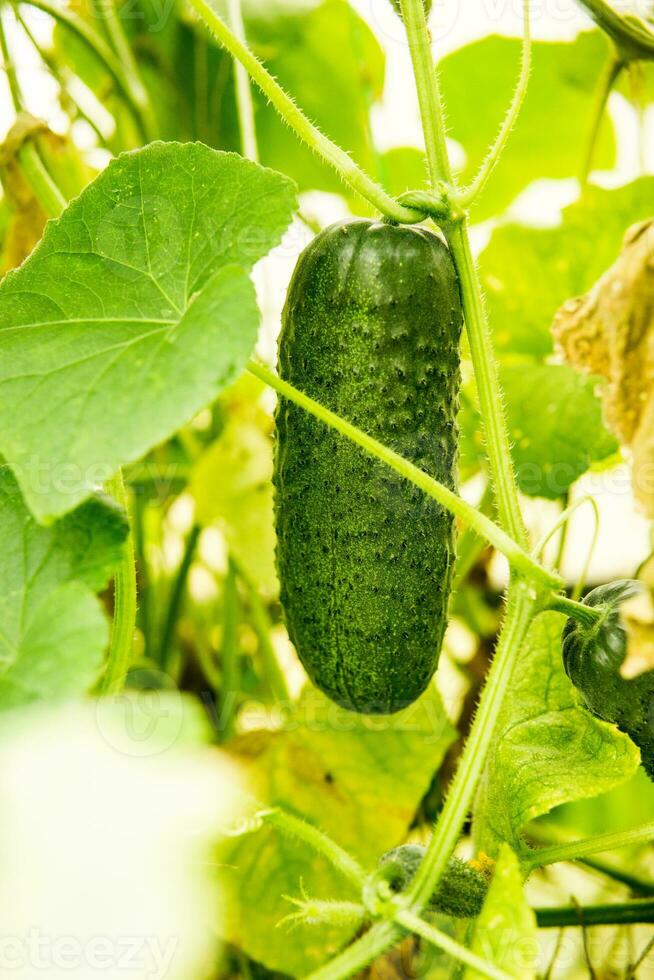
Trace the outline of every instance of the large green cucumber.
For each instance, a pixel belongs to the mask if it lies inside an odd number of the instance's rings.
[[[284,398],[277,409],[277,441],[275,467],[277,551],[283,605],[290,637],[312,681],[337,703],[362,713],[390,713],[405,707],[424,691],[436,667],[446,622],[454,549],[452,516],[408,481]],[[284,310],[279,352],[280,373],[284,379],[392,448],[451,488],[455,481],[460,336],[462,317],[458,282],[449,251],[440,238],[424,229],[361,220],[335,224],[318,235],[302,254],[295,269]]]

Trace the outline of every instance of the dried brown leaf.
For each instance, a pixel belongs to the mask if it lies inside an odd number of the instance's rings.
[[[606,382],[601,392],[606,422],[624,446],[630,448],[633,462],[632,479],[635,496],[649,516],[654,516],[654,219],[633,226],[627,231],[620,256],[586,295],[567,301],[556,314],[553,327],[554,336],[566,359],[575,367],[603,377]]]

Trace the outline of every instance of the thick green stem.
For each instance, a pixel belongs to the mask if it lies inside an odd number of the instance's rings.
[[[592,906],[578,906],[543,908],[535,909],[537,923],[539,928],[562,928],[570,926],[587,927],[605,925],[624,925],[650,923],[654,923],[654,901],[649,899],[624,903],[620,903]]]
[[[137,603],[136,569],[133,537],[130,529],[121,560],[115,574],[114,583],[114,613],[109,656],[101,685],[101,692],[106,695],[114,695],[120,692],[123,688],[131,662],[136,619]],[[122,474],[120,470],[107,485],[107,489],[129,516],[129,503]]]
[[[491,520],[455,493],[422,471],[412,463],[278,377],[258,363],[251,361],[247,364],[249,371],[284,397],[295,403],[386,464],[421,489],[448,510],[457,516],[507,557],[512,566],[541,587],[558,590],[563,582],[558,576],[546,570],[531,558],[516,542]]]
[[[654,842],[654,821],[629,830],[594,836],[583,840],[569,842],[538,850],[522,856],[523,865],[530,870],[562,861],[572,861],[592,854],[606,852],[619,848],[637,844]]]
[[[474,371],[490,469],[500,522],[506,531],[523,547],[527,547],[527,537],[521,514],[504,410],[504,403],[479,276],[471,250],[467,222],[463,221],[449,229],[448,238],[459,276],[464,314]]]
[[[395,913],[394,920],[405,928],[473,969],[475,973],[494,980],[512,980],[512,975],[488,962],[462,946],[440,930],[427,923],[414,913],[408,910],[403,910]]]
[[[402,17],[405,27],[411,55],[418,94],[430,181],[433,189],[437,191],[440,181],[452,184],[452,172],[447,149],[442,107],[437,74],[434,65],[428,28],[423,3],[410,0],[401,0]]]
[[[457,842],[470,809],[475,788],[482,773],[492,738],[512,676],[517,656],[520,651],[538,603],[524,582],[517,580],[510,588],[504,624],[476,715],[455,775],[428,848],[408,891],[411,902],[418,908],[423,908],[433,894]]]
[[[284,120],[303,141],[338,172],[341,178],[389,219],[402,223],[415,223],[423,220],[423,213],[400,205],[354,163],[350,156],[321,132],[305,115],[251,51],[229,28],[207,0],[190,0],[191,4],[205,24],[230,54],[241,63]],[[48,0],[37,0],[42,4]]]
[[[234,59],[237,110],[240,128],[242,153],[247,158],[257,162],[259,158],[252,94],[248,72],[238,60]],[[230,27],[236,37],[243,45],[246,41],[245,25],[243,20],[241,0],[228,0],[228,15]]]
[[[593,626],[604,614],[601,608],[587,606],[577,601],[558,594],[548,599],[546,605],[547,609],[559,612],[585,625]]]
[[[527,539],[520,511],[497,368],[491,341],[479,278],[470,246],[467,223],[464,219],[445,229],[459,276],[464,313],[477,385],[490,465],[497,501],[500,521],[506,531],[525,548]],[[433,62],[424,8],[421,0],[401,0],[403,17],[412,56],[418,97],[425,134],[425,141],[433,192],[440,192],[440,179],[451,184],[451,168],[447,154],[444,118],[438,82],[438,74]]]

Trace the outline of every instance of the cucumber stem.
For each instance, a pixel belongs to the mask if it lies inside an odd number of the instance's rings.
[[[191,4],[201,19],[226,50],[239,61],[269,100],[282,118],[303,142],[312,149],[337,171],[342,180],[350,186],[389,219],[401,223],[416,223],[424,220],[424,214],[412,208],[404,207],[387,194],[381,186],[364,173],[345,151],[321,132],[307,117],[253,53],[224,22],[207,0],[190,0]],[[48,0],[38,0],[39,4]]]
[[[599,608],[594,608],[586,605],[573,599],[568,598],[562,595],[557,595],[549,598],[546,607],[549,610],[557,611],[578,622],[584,625],[590,626],[594,626],[603,615],[603,611]]]

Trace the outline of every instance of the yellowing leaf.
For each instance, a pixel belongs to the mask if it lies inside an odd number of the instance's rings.
[[[284,808],[321,828],[372,870],[381,854],[403,841],[417,807],[455,734],[433,685],[413,706],[393,716],[362,716],[343,710],[310,687],[290,712],[283,730],[276,732],[257,730],[232,742],[230,756],[238,759],[251,791],[262,804]],[[223,885],[228,897],[226,938],[270,969],[301,977],[333,955],[350,936],[352,927],[299,924],[290,935],[285,926],[275,928],[293,909],[286,896],[299,896],[303,888],[313,899],[357,899],[350,884],[323,859],[301,842],[282,837],[273,827],[266,827],[231,842],[221,856]]]
[[[476,924],[471,948],[476,954],[520,980],[528,980],[535,977],[539,948],[534,914],[526,902],[518,859],[512,850],[505,843],[501,848],[491,884],[481,913]],[[483,975],[474,969],[468,968],[464,975],[464,980],[481,980]]]
[[[631,448],[633,459],[632,481],[635,496],[650,517],[654,514],[654,221],[643,221],[628,230],[620,256],[587,294],[567,302],[556,315],[553,329],[555,337],[569,362],[576,367],[601,376],[606,380],[602,395],[606,422],[623,444]]]

